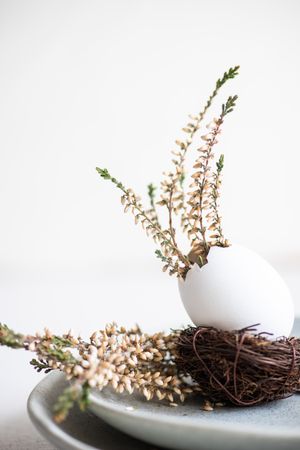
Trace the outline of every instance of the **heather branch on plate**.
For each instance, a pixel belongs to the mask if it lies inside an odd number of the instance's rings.
[[[39,371],[43,370],[47,372],[57,369],[65,373],[67,379],[72,381],[72,385],[64,391],[57,401],[54,408],[55,418],[58,422],[64,420],[68,412],[76,402],[83,409],[88,403],[88,394],[91,387],[100,390],[110,385],[117,393],[126,392],[130,394],[136,391],[141,393],[148,401],[154,398],[164,400],[172,406],[176,406],[178,401],[183,402],[188,394],[200,391],[195,385],[187,382],[183,372],[178,371],[175,363],[178,332],[147,334],[142,332],[137,326],[130,329],[119,327],[115,323],[107,325],[103,330],[98,330],[92,334],[89,340],[85,341],[79,337],[74,337],[70,331],[61,337],[53,334],[47,329],[44,334],[24,335],[15,333],[5,325],[0,325],[0,345],[27,350],[35,353],[36,357],[31,361],[31,365]]]
[[[76,404],[83,410],[88,406],[91,389],[101,390],[109,386],[117,393],[127,392],[129,395],[138,392],[148,401],[155,399],[165,402],[171,406],[176,406],[192,394],[200,394],[204,402],[202,410],[211,411],[216,406],[229,402],[239,406],[248,406],[287,397],[299,391],[300,357],[300,339],[280,337],[276,340],[270,340],[267,333],[252,334],[258,324],[237,330],[226,331],[211,327],[190,327],[180,330],[173,330],[168,334],[161,332],[150,334],[143,333],[137,325],[129,330],[113,323],[107,325],[104,329],[95,331],[87,342],[69,332],[62,336],[54,335],[47,328],[43,334],[27,335],[16,333],[5,325],[0,325],[0,345],[16,349],[23,349],[35,353],[36,357],[31,360],[31,365],[39,372],[57,370],[61,371],[71,383],[60,395],[54,405],[53,411],[55,421],[60,422],[66,418],[71,408]]]

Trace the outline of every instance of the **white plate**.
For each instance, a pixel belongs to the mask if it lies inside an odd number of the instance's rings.
[[[201,411],[199,402],[190,402],[173,409],[158,402],[147,402],[139,396],[118,395],[108,389],[102,392],[92,391],[90,408],[97,416],[125,433],[155,445],[181,450],[241,450],[255,450],[300,450],[300,395],[296,395],[288,399],[249,408],[224,407],[210,412]],[[28,405],[31,418],[44,435],[57,445],[64,443],[62,448],[70,450],[78,449],[82,450],[119,448],[142,449],[150,448],[149,446],[115,432],[120,445],[109,447],[115,443],[115,434],[109,429],[110,439],[106,432],[103,420],[96,422],[94,417],[78,412],[73,414],[67,423],[59,426],[53,423],[51,416],[51,405],[65,383],[61,374],[54,373],[47,376],[31,394]],[[294,334],[300,336],[300,323],[298,319]],[[92,445],[87,441],[89,432],[94,440]],[[102,446],[105,440],[107,446]]]

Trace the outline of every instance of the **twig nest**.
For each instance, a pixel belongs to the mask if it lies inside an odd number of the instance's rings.
[[[284,281],[272,266],[256,253],[242,246],[233,244],[229,247],[212,247],[207,255],[208,263],[201,267],[195,263],[187,273],[185,279],[179,279],[179,290],[185,308],[191,319],[196,326],[211,326],[225,330],[241,329],[252,323],[259,323],[258,331],[266,331],[273,334],[275,338],[282,336],[289,336],[294,322],[294,308],[292,298]]]
[[[228,402],[240,406],[250,406],[288,397],[300,390],[300,338],[281,338],[275,341],[261,334],[253,335],[254,328],[250,327],[237,331],[225,331],[210,327],[191,327],[182,331],[179,335],[177,343],[177,357],[176,362],[178,366],[185,374],[190,376],[199,386],[203,395],[213,401]]]

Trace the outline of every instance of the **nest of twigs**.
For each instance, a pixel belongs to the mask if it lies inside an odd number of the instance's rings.
[[[178,348],[177,365],[198,384],[204,396],[213,401],[231,403],[238,406],[250,406],[288,397],[300,391],[300,338],[280,338],[274,341],[267,337],[267,333],[253,334],[255,330],[254,326],[237,331],[224,331],[209,327],[189,327],[181,332],[178,339]]]

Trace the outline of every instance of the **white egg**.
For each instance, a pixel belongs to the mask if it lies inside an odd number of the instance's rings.
[[[233,245],[227,248],[211,247],[208,257],[208,263],[201,268],[195,263],[188,272],[185,280],[179,279],[179,288],[182,301],[188,314],[195,325],[212,326],[225,330],[236,330],[259,323],[258,332],[268,332],[273,334],[273,338],[281,336],[290,336],[294,320],[294,307],[290,293],[284,281],[272,266],[255,252],[238,245]]]

